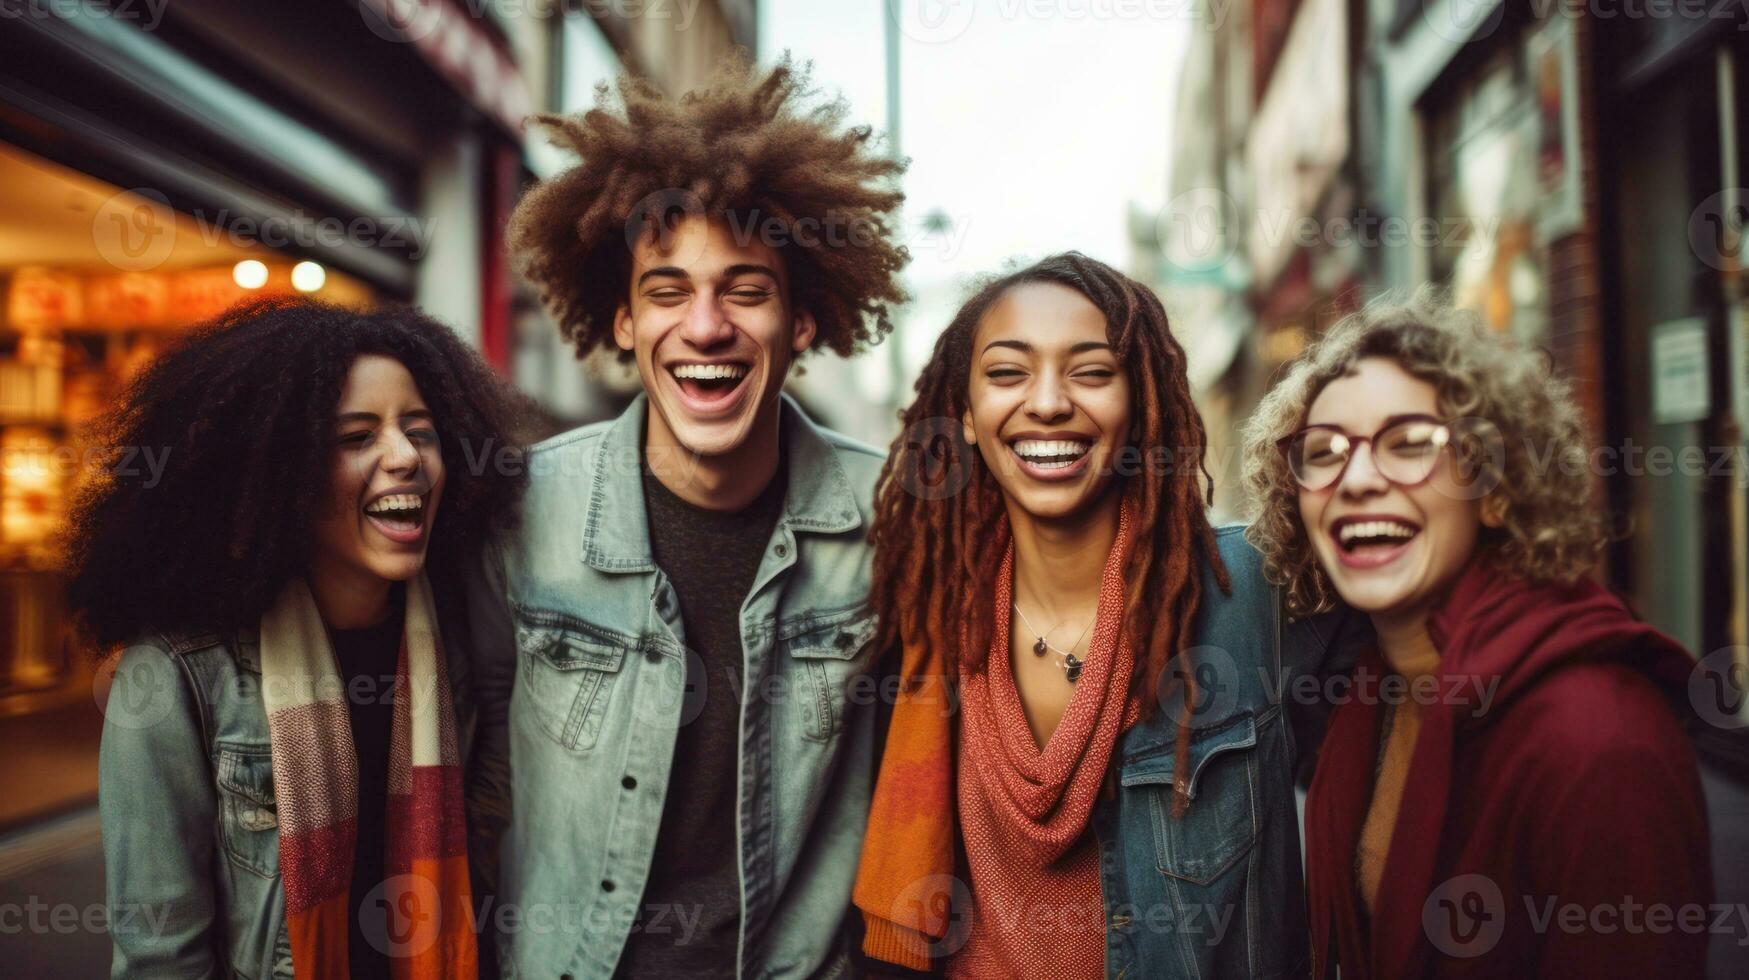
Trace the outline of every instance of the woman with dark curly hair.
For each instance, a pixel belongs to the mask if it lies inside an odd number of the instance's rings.
[[[1479,328],[1477,319],[1425,290],[1404,303],[1383,300],[1344,320],[1298,358],[1248,423],[1245,470],[1259,513],[1249,532],[1297,614],[1313,613],[1339,598],[1372,618],[1378,643],[1362,657],[1322,747],[1305,812],[1315,975],[1353,977],[1700,977],[1704,971],[1711,882],[1705,810],[1694,756],[1673,705],[1684,714],[1691,657],[1670,638],[1633,618],[1623,603],[1586,576],[1606,540],[1577,409],[1541,357]]]
[[[304,301],[267,301],[235,309],[195,332],[147,367],[95,431],[96,443],[116,460],[144,448],[166,460],[157,478],[141,480],[109,466],[78,495],[70,520],[70,602],[89,638],[106,650],[124,644],[106,707],[99,795],[112,921],[150,925],[112,930],[115,976],[390,976],[417,977],[472,977],[477,972],[460,776],[472,723],[463,657],[446,657],[445,637],[459,635],[456,575],[493,527],[509,522],[524,479],[511,439],[522,404],[450,329],[409,309],[365,313]]]
[[[1080,253],[1062,253],[996,279],[977,291],[948,325],[923,373],[877,490],[872,599],[883,649],[902,649],[902,682],[886,740],[856,891],[870,957],[918,970],[941,964],[956,978],[1278,976],[1305,970],[1307,939],[1299,904],[1301,863],[1292,774],[1307,720],[1280,697],[1294,679],[1327,669],[1348,645],[1343,613],[1286,627],[1258,556],[1235,527],[1212,528],[1205,513],[1204,425],[1191,397],[1184,356],[1159,299],[1142,284]],[[959,866],[969,869],[969,895],[956,877]]]

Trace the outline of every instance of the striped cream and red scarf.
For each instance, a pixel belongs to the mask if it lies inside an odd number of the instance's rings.
[[[260,623],[260,655],[278,808],[280,861],[294,971],[297,977],[346,978],[349,972],[350,885],[354,857],[358,771],[343,680],[308,585],[301,577],[291,583]],[[473,978],[477,972],[457,734],[429,583],[422,574],[408,585],[391,732],[383,902],[391,920],[382,941],[395,978]]]

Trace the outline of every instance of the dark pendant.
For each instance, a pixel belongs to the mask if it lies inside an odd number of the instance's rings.
[[[1083,665],[1081,660],[1071,654],[1066,657],[1065,662],[1065,669],[1067,678],[1070,683],[1077,682],[1082,670]]]
[[[1042,656],[1047,652],[1047,645],[1045,640],[1041,635],[1032,648],[1035,655]]]

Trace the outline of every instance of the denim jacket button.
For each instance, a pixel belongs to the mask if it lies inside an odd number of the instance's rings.
[[[615,884],[610,880],[603,880],[601,883],[601,889],[605,892],[612,893],[615,889]]]
[[[649,650],[646,654],[646,661],[652,664],[659,664],[663,658],[657,650]]]
[[[787,545],[779,543],[774,550],[776,555],[781,558],[786,556],[788,552]]]
[[[637,781],[634,776],[627,775],[622,780],[622,785],[625,789],[630,790],[635,789],[637,785]]]

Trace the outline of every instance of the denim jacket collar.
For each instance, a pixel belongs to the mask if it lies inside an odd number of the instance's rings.
[[[642,484],[643,452],[647,395],[641,392],[607,430],[598,447],[593,481],[583,523],[582,561],[604,572],[644,572],[654,570]],[[779,397],[780,433],[786,463],[787,483],[784,512],[779,522],[793,530],[835,534],[855,530],[862,522],[847,472],[827,438],[786,392]]]

